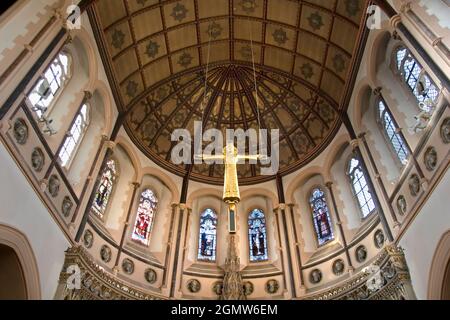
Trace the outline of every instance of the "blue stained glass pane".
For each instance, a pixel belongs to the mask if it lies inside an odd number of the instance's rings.
[[[250,253],[250,261],[264,261],[268,260],[267,236],[266,233],[266,223],[264,214],[262,210],[258,209],[254,209],[250,214],[248,220],[249,249]]]
[[[331,220],[324,193],[320,188],[315,188],[312,192],[310,199],[310,205],[312,209],[313,221],[314,228],[319,245],[323,245],[329,241],[334,239],[333,231],[331,224]]]
[[[199,241],[198,250],[198,260],[215,261],[216,257],[217,221],[217,216],[213,209],[208,208],[201,214],[200,219]]]

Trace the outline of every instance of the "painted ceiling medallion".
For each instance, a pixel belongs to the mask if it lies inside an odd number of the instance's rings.
[[[135,81],[131,80],[132,81],[129,81],[127,85],[126,90],[127,95],[131,98],[135,97],[137,93],[138,85]]]
[[[42,169],[45,163],[45,158],[44,154],[40,148],[38,147],[34,149],[31,156],[31,164],[33,169],[37,172],[43,171],[42,170]]]
[[[70,197],[69,196],[65,196],[62,203],[62,208],[61,208],[63,216],[67,218],[70,214],[72,210],[73,204],[73,203]]]
[[[341,72],[345,70],[345,61],[341,54],[336,54],[333,58],[333,65],[334,69],[338,72]]]
[[[101,248],[100,253],[101,258],[103,262],[107,263],[110,262],[112,254],[111,250],[107,245],[103,245]]]
[[[251,60],[252,58],[252,50],[250,46],[248,45],[246,45],[242,47],[241,48],[239,51],[240,54],[244,60]]]
[[[213,22],[213,23],[209,25],[207,30],[206,32],[211,38],[215,40],[217,38],[222,34],[223,29],[221,25],[217,23]]]
[[[311,271],[309,278],[310,278],[310,282],[314,284],[318,284],[322,279],[322,273],[319,269],[315,269]]]
[[[288,39],[286,32],[283,28],[279,28],[274,31],[272,35],[274,39],[275,43],[276,41],[278,45],[284,45]]]
[[[146,281],[151,284],[155,283],[157,279],[157,275],[156,271],[150,268],[146,270],[144,274]]]
[[[193,58],[189,53],[185,52],[180,56],[178,60],[178,64],[184,68],[187,68],[192,62]]]
[[[367,250],[365,246],[362,245],[358,247],[355,252],[356,260],[360,263],[364,262],[366,260],[367,256]]]
[[[374,235],[374,242],[375,246],[379,249],[383,247],[385,241],[385,237],[383,231],[381,230],[377,230]]]
[[[446,118],[443,122],[441,126],[440,131],[441,138],[445,144],[446,144],[450,143],[450,118]]]
[[[184,5],[178,2],[173,8],[172,11],[171,15],[176,21],[181,22],[184,18],[185,20],[188,11]]]
[[[309,79],[314,75],[313,69],[311,65],[312,64],[306,63],[302,65],[300,69],[301,74],[305,77],[304,78],[308,80]]]
[[[332,270],[335,275],[338,276],[342,274],[343,274],[345,266],[344,261],[342,259],[338,259],[334,261],[332,266]]]
[[[195,279],[190,279],[187,284],[187,288],[190,292],[195,293],[199,292],[201,288],[201,285],[199,281]]]
[[[157,55],[159,51],[160,46],[159,44],[155,42],[150,40],[146,48],[146,50],[145,52],[149,58],[155,58]]]
[[[251,295],[254,291],[254,286],[252,282],[248,281],[247,281],[243,283],[244,293],[245,296],[247,296]]]
[[[322,28],[322,26],[324,26],[323,20],[321,15],[317,11],[313,13],[308,17],[309,24],[312,29],[316,31]]]
[[[250,14],[254,13],[257,7],[256,0],[241,0],[241,2],[239,4],[244,12],[248,14]]]
[[[273,279],[269,280],[268,280],[265,287],[266,287],[266,291],[270,294],[274,294],[278,292],[279,286],[279,284],[277,280]]]
[[[13,129],[13,134],[15,139],[18,144],[23,145],[25,144],[28,139],[28,127],[23,119],[19,118],[14,122]]]
[[[93,234],[90,230],[86,230],[83,237],[83,242],[86,248],[91,248],[93,244],[94,238]]]
[[[134,262],[131,260],[127,258],[125,258],[122,263],[122,269],[126,274],[131,275],[134,271]]]
[[[420,183],[420,179],[418,175],[416,174],[412,174],[414,175],[411,175],[408,182],[411,195],[413,196],[417,196],[419,194],[421,186]]]
[[[48,191],[53,198],[54,196],[54,198],[58,196],[60,188],[60,183],[59,179],[56,175],[52,175],[51,177],[50,175],[48,186]]]
[[[123,44],[124,46],[125,34],[119,29],[115,29],[112,35],[112,40],[111,45],[112,43],[113,47],[119,50],[122,49]]]
[[[359,0],[346,0],[345,2],[346,12],[351,16],[356,16],[357,14],[360,10],[360,5],[361,1]]]

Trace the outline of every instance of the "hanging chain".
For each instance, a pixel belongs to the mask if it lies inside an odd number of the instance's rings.
[[[257,116],[258,128],[260,131],[261,127],[260,120],[259,103],[259,99],[257,87],[257,83],[256,72],[254,55],[253,44],[252,32],[250,23],[250,19],[248,19],[249,24],[250,40],[251,45],[252,63],[253,71],[254,83],[256,99],[256,108]]]

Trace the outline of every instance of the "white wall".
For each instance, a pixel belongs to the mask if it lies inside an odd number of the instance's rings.
[[[413,286],[418,299],[426,299],[427,297],[429,274],[432,261],[435,250],[440,239],[445,232],[450,229],[450,216],[449,212],[450,200],[448,196],[450,185],[450,173],[447,172],[419,213],[403,237],[400,241],[399,245],[405,249],[405,254],[410,271],[412,279]]]
[[[64,260],[64,251],[69,247],[69,243],[58,226],[40,200],[30,184],[19,170],[17,166],[2,143],[0,143],[0,182],[0,205],[0,223],[10,226],[17,229],[26,235],[34,253],[37,262],[39,273],[41,289],[41,295],[43,299],[53,299]]]

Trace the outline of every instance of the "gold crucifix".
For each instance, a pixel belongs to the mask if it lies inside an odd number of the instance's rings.
[[[202,156],[202,160],[225,160],[223,198],[224,202],[228,203],[229,233],[236,233],[236,225],[235,221],[236,215],[236,205],[240,200],[240,196],[237,172],[237,164],[239,160],[258,160],[264,157],[260,155],[238,155],[238,150],[234,145],[230,143],[223,149],[223,154],[221,155]]]

